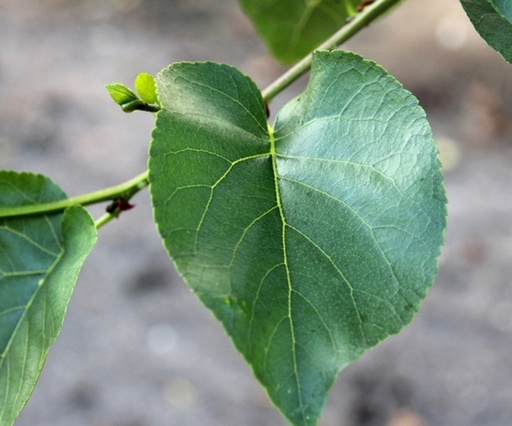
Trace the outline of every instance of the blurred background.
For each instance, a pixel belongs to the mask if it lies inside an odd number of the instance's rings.
[[[428,116],[441,151],[449,202],[449,223],[437,280],[412,324],[343,371],[331,393],[320,426],[511,426],[512,413],[512,67],[480,40],[456,0],[408,0],[398,9],[370,27],[344,46],[380,63],[418,97]],[[251,76],[262,89],[284,70],[272,60],[234,0],[0,0],[0,168],[46,173],[70,195],[78,195],[122,182],[145,170],[153,116],[146,113],[124,114],[110,99],[103,84],[118,81],[130,86],[138,72],[156,73],[171,62],[212,60],[232,64]],[[82,270],[59,340],[51,349],[39,383],[16,426],[283,426],[288,423],[277,413],[219,325],[188,290],[166,256],[156,232],[146,191],[135,196],[136,207],[100,231],[99,242]],[[306,79],[300,80],[270,106],[273,112],[303,89]],[[103,213],[105,205],[90,209],[96,218]]]

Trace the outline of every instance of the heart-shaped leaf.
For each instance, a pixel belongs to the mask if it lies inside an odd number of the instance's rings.
[[[32,392],[44,363],[49,347],[55,340],[60,330],[69,300],[81,266],[96,241],[96,230],[90,215],[80,206],[68,208],[63,214],[6,219],[0,219],[0,425],[11,425],[25,404]],[[65,198],[65,194],[47,178],[39,175],[1,171],[0,176],[0,207],[10,207],[56,201]]]
[[[479,34],[490,46],[501,54],[507,62],[512,63],[512,5],[510,1],[494,0],[461,0],[462,5],[472,23]]]
[[[272,53],[276,58],[285,63],[291,63],[297,61],[310,52],[331,35],[346,24],[348,18],[356,14],[356,8],[362,0],[262,0],[258,1],[250,0],[239,0],[245,12],[253,22],[257,30],[262,37]]]
[[[166,247],[187,284],[219,319],[278,408],[295,425],[315,425],[338,372],[372,346],[409,323],[436,274],[438,257],[445,227],[445,199],[439,162],[428,124],[415,98],[376,64],[350,52],[316,52],[307,90],[279,113],[274,129],[268,125],[262,96],[252,81],[233,68],[215,63],[177,63],[162,71],[156,79],[162,110],[158,113],[150,153],[150,184],[155,218]]]

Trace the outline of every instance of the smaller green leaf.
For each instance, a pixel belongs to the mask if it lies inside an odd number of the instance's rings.
[[[460,0],[464,9],[473,25],[482,38],[494,49],[500,53],[507,62],[512,63],[512,6],[509,1],[497,0]]]
[[[108,92],[116,104],[120,105],[121,107],[125,104],[138,100],[138,96],[129,89],[121,83],[111,83],[105,85]]]
[[[136,78],[134,84],[136,90],[139,94],[140,98],[149,104],[157,103],[158,101],[154,77],[150,74],[146,73],[139,73]]]
[[[58,214],[0,219],[0,426],[11,426],[33,391],[44,364],[49,347],[53,344],[60,331],[67,308],[78,274],[85,259],[96,242],[96,228],[90,215],[80,206],[73,206]],[[0,171],[0,207],[10,207],[56,201],[67,197],[60,188],[44,176],[25,173]]]

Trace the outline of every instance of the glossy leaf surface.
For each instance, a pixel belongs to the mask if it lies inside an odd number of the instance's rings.
[[[490,46],[501,54],[507,62],[512,63],[512,9],[509,1],[492,0],[461,0],[462,5],[475,28],[480,35]]]
[[[409,323],[434,278],[445,225],[445,199],[439,162],[428,124],[415,98],[376,64],[347,52],[315,53],[308,89],[279,112],[274,128],[269,126],[260,92],[249,78],[229,66],[211,63],[176,63],[157,75],[157,87],[163,110],[158,113],[150,153],[150,180],[155,219],[166,247],[187,284],[219,319],[278,408],[295,425],[315,425],[338,372],[372,346]]]
[[[49,347],[55,340],[60,330],[69,300],[81,266],[96,240],[96,230],[90,215],[81,207],[70,207],[62,214],[6,219],[0,219],[0,425],[11,425],[23,407],[32,392],[44,363]],[[46,177],[26,173],[0,172],[0,206],[5,207],[50,202],[65,198],[65,194]]]
[[[241,5],[247,14],[275,57],[285,63],[293,63],[309,53],[340,28],[346,24],[348,18],[356,14],[356,8],[362,0],[263,0],[259,1],[249,0],[240,0]]]

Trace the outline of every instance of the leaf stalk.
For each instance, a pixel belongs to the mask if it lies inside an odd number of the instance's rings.
[[[127,201],[138,192],[149,185],[148,174],[148,169],[146,171],[135,177],[121,184],[103,189],[98,191],[78,196],[47,203],[17,206],[0,207],[0,219],[33,215],[48,214],[62,211],[68,207],[75,205],[80,205],[85,206],[116,199],[117,198],[122,198]]]

